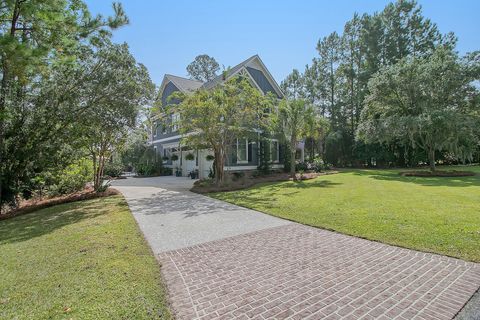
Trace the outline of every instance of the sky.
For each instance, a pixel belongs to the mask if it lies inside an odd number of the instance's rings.
[[[159,86],[165,73],[187,77],[186,67],[198,54],[207,54],[214,57],[224,67],[232,67],[253,55],[258,54],[279,84],[294,68],[303,71],[305,66],[317,55],[315,48],[318,40],[334,31],[341,32],[345,23],[350,20],[355,12],[362,14],[380,11],[391,1],[377,0],[289,0],[127,0],[116,0],[122,3],[131,24],[114,31],[113,41],[119,43],[127,42],[137,61],[146,65],[154,82]],[[436,23],[442,33],[454,32],[459,39],[457,49],[461,54],[480,49],[480,0],[420,0],[424,15]],[[85,0],[90,10],[94,14],[110,15],[113,11],[110,0]]]

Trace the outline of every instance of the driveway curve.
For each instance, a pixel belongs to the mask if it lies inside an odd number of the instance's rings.
[[[139,178],[131,178],[114,181],[113,186],[123,193],[136,220],[153,250],[157,254],[165,251],[183,248],[198,244],[273,227],[289,224],[290,222],[248,209],[190,192],[194,180],[181,177],[169,177]]]
[[[173,177],[133,178],[115,181],[114,186],[124,194],[136,220],[162,265],[162,273],[167,285],[172,306],[177,319],[412,319],[453,319],[480,286],[480,265],[448,257],[396,247],[294,223],[189,192],[193,180]]]

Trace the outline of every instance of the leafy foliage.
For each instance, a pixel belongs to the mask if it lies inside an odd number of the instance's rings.
[[[126,143],[127,136],[136,123],[138,113],[141,106],[147,104],[153,96],[154,86],[145,67],[137,63],[130,53],[126,44],[118,45],[107,42],[89,56],[88,64],[86,66],[87,70],[101,65],[101,69],[95,72],[95,80],[84,84],[89,96],[100,97],[95,100],[95,105],[88,105],[89,101],[87,99],[87,109],[84,113],[85,122],[78,128],[85,133],[83,141],[89,150],[94,166],[94,188],[101,186],[105,162],[112,157],[113,153]]]
[[[187,71],[191,78],[199,81],[206,82],[211,80],[215,78],[217,74],[220,69],[219,65],[215,59],[205,54],[196,56],[194,61],[187,66]]]
[[[180,104],[167,106],[167,113],[176,113],[180,115],[180,131],[184,136],[182,143],[195,149],[209,148],[213,151],[215,159],[214,164],[215,179],[217,184],[224,183],[224,167],[228,147],[232,145],[237,137],[253,135],[252,127],[260,129],[266,127],[266,120],[273,104],[273,97],[269,95],[264,95],[251,85],[248,80],[240,76],[236,76],[229,79],[220,85],[210,90],[198,90],[189,94],[176,93],[172,96],[181,100]]]
[[[345,24],[342,34],[334,32],[320,39],[317,44],[318,54],[301,74],[296,69],[281,83],[287,97],[304,99],[313,105],[317,113],[328,118],[330,124],[329,129],[320,136],[306,141],[307,154],[312,158],[317,153],[330,163],[341,166],[376,165],[414,165],[426,160],[425,155],[401,141],[393,140],[382,143],[365,142],[356,138],[356,132],[361,123],[361,115],[366,103],[366,97],[370,94],[369,81],[378,71],[407,59],[427,59],[435,53],[440,46],[448,51],[455,49],[456,39],[453,34],[441,34],[436,24],[423,16],[421,8],[416,1],[400,0],[386,6],[380,13],[355,15]],[[471,54],[469,68],[471,75],[467,78],[472,79],[472,74],[479,72],[474,60],[475,54]]]
[[[77,0],[58,1],[54,0],[11,1],[2,2],[0,9],[0,167],[0,209],[5,204],[15,206],[22,197],[28,197],[36,192],[36,188],[42,188],[40,181],[51,181],[49,177],[56,176],[79,159],[83,159],[87,154],[87,145],[92,146],[93,137],[98,137],[103,133],[98,130],[100,123],[94,115],[104,114],[103,120],[110,121],[106,126],[112,128],[113,113],[118,111],[109,107],[117,104],[119,108],[138,103],[141,99],[132,98],[132,88],[140,82],[147,71],[133,61],[126,45],[112,45],[109,40],[112,30],[129,22],[120,4],[114,4],[114,17],[92,16],[83,1]],[[136,96],[143,94],[151,87],[143,81],[141,94],[137,89]],[[130,119],[136,115],[134,111],[129,114]],[[61,187],[59,192],[70,189]]]
[[[110,162],[105,163],[103,175],[109,177],[120,177],[124,170],[124,167],[122,163],[114,161]]]
[[[468,75],[468,67],[472,64],[465,64],[449,49],[439,48],[430,57],[410,57],[402,59],[394,65],[381,69],[369,82],[369,94],[366,99],[366,105],[362,113],[362,121],[358,130],[358,136],[366,142],[395,143],[415,149],[419,148],[428,154],[431,170],[435,171],[435,151],[445,151],[462,159],[471,158],[473,152],[478,144],[477,136],[480,118],[475,112],[474,100],[478,98],[478,93],[472,83],[474,79]]]

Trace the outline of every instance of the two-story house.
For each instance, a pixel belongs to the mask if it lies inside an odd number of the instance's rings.
[[[200,178],[207,177],[214,162],[206,158],[213,153],[209,150],[186,150],[181,144],[181,137],[178,126],[178,115],[174,114],[168,118],[155,121],[152,130],[151,143],[154,147],[158,160],[163,162],[165,166],[173,168],[174,175],[178,170],[184,177],[194,170],[198,170]],[[253,86],[265,94],[271,92],[279,98],[283,98],[283,94],[280,88],[258,55],[255,55],[237,65],[229,70],[226,75],[223,74],[206,83],[171,75],[165,75],[160,88],[159,97],[163,106],[167,104],[168,98],[174,91],[189,92],[201,89],[208,89],[212,88],[233,76],[240,74],[247,77]],[[237,139],[236,144],[232,146],[226,161],[225,171],[256,170],[259,164],[259,143],[253,139]],[[270,151],[272,168],[283,168],[284,149],[278,140],[270,139]],[[168,101],[168,103],[175,103],[175,101]]]

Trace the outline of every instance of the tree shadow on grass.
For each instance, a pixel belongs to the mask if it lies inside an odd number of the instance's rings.
[[[87,203],[81,201],[59,205],[43,209],[23,215],[0,221],[0,245],[10,243],[25,241],[53,232],[58,229],[88,219],[93,219],[107,213],[112,209],[111,205],[107,209],[104,201],[98,201]],[[125,208],[120,204],[116,204],[120,207]]]
[[[370,178],[377,180],[386,181],[395,181],[408,183],[412,183],[424,186],[438,186],[457,187],[461,187],[480,186],[480,175],[477,174],[473,176],[457,177],[408,177],[400,175],[400,171],[401,172],[406,170],[356,170],[352,171],[354,175],[358,176],[362,176]]]
[[[311,180],[289,181],[291,182],[276,183],[270,184],[263,186],[270,192],[274,192],[283,191],[281,195],[292,195],[300,192],[300,189],[321,188],[329,188],[337,186],[342,184],[342,183],[330,181],[331,180],[322,180],[318,179]],[[290,192],[284,192],[287,190],[297,190]]]
[[[235,191],[219,194],[215,197],[219,199],[237,204],[241,206],[252,208],[260,207],[263,208],[275,208],[278,199],[282,197],[292,197],[306,189],[315,188],[332,188],[343,183],[334,182],[327,180],[322,180],[316,179],[314,180],[295,181],[285,182],[270,182],[250,188],[245,190]],[[259,188],[263,190],[258,193],[254,190]]]

